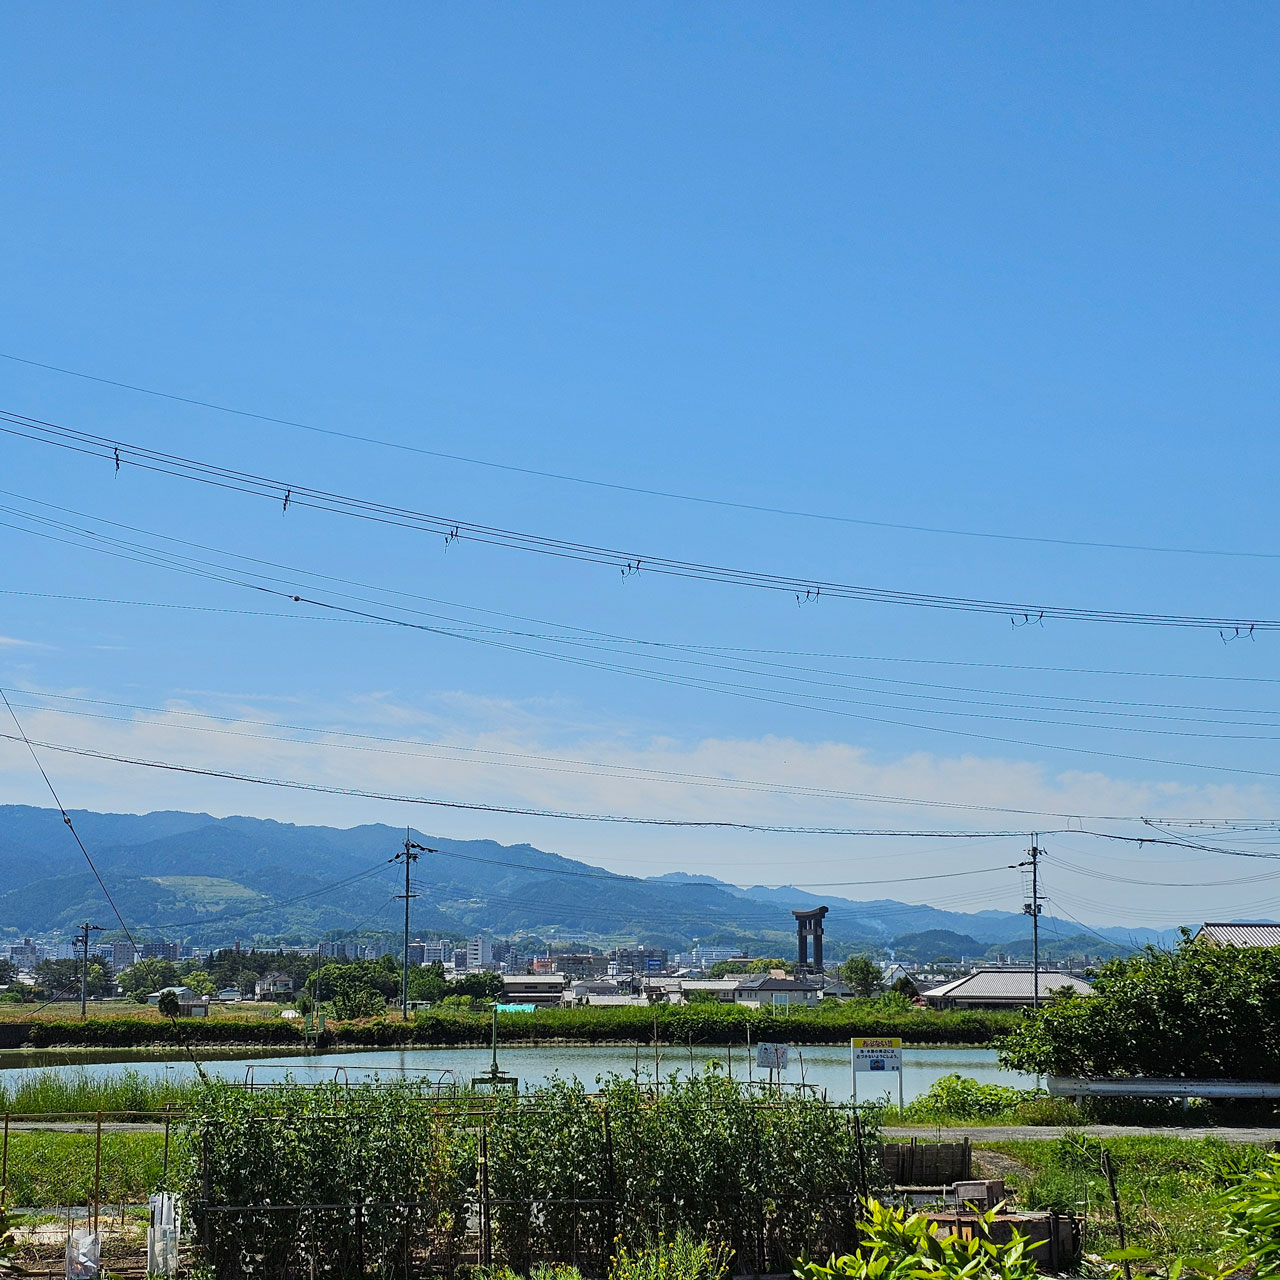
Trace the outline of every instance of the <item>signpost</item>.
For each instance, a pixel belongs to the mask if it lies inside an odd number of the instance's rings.
[[[898,1077],[899,1111],[903,1110],[902,1041],[897,1037],[853,1037],[850,1041],[850,1073],[852,1101],[857,1104],[857,1074],[861,1072],[879,1073],[896,1072]]]
[[[788,1044],[778,1043],[760,1042],[757,1046],[757,1053],[756,1064],[758,1069],[767,1069],[769,1073],[769,1083],[772,1088],[775,1080],[775,1071],[779,1076],[787,1070],[789,1048]]]

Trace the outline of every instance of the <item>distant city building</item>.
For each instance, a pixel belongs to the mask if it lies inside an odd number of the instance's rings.
[[[349,943],[345,940],[335,940],[320,943],[320,957],[325,958],[331,958],[345,961],[351,958],[349,951]]]
[[[461,948],[454,948],[452,952],[452,962],[455,970],[465,970],[467,967],[467,960],[468,952],[466,947]]]
[[[704,971],[713,965],[725,961],[740,961],[745,962],[749,959],[740,948],[696,947],[690,952],[677,955],[675,961],[678,968],[698,969]]]
[[[632,974],[661,973],[667,969],[669,960],[668,951],[664,948],[642,947],[629,949],[617,949],[612,956],[618,975]]]
[[[421,963],[425,965],[442,964],[452,959],[453,949],[451,943],[444,940],[425,943],[423,947],[423,958]]]
[[[27,938],[20,944],[14,944],[9,947],[9,958],[19,966],[33,966],[38,963],[41,957],[40,949],[36,946],[31,938]]]
[[[554,972],[579,977],[607,977],[610,960],[605,954],[589,953],[564,953],[553,955],[551,959]]]
[[[140,959],[159,959],[168,960],[176,963],[180,957],[180,943],[160,940],[159,941],[143,943],[140,952]]]
[[[426,944],[419,941],[409,944],[407,952],[408,964],[415,966],[422,966],[425,962],[425,958]]]
[[[503,977],[503,1002],[511,1004],[530,1004],[547,1007],[561,1006],[566,1000],[567,977],[563,974],[538,974],[534,975],[508,975]]]
[[[137,958],[138,952],[134,945],[127,941],[119,941],[111,944],[111,959],[113,967],[118,970],[132,965]]]
[[[467,943],[466,954],[466,964],[468,968],[484,968],[493,962],[492,948],[489,940],[479,934]]]

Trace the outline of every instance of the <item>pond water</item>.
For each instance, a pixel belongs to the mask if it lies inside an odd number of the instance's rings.
[[[492,1053],[488,1048],[416,1048],[365,1050],[282,1056],[244,1056],[242,1051],[223,1050],[221,1056],[199,1054],[208,1074],[235,1081],[278,1082],[291,1076],[298,1081],[389,1079],[448,1071],[463,1084],[490,1067]],[[555,1046],[551,1047],[503,1046],[498,1054],[501,1070],[518,1078],[525,1089],[557,1076],[579,1079],[590,1088],[599,1077],[616,1073],[651,1080],[656,1065],[653,1047]],[[90,1054],[51,1050],[24,1054],[0,1054],[0,1078],[12,1088],[23,1072],[37,1070],[88,1074],[103,1079],[130,1069],[148,1076],[187,1080],[196,1074],[190,1060],[155,1054]],[[903,1049],[903,1095],[907,1102],[925,1092],[938,1078],[955,1073],[989,1083],[1032,1088],[1035,1078],[999,1068],[995,1050],[954,1047]],[[851,1097],[850,1050],[843,1046],[811,1046],[792,1051],[784,1078],[788,1083],[813,1085],[835,1102]],[[664,1047],[660,1049],[658,1067],[664,1079],[672,1070],[687,1077],[691,1069],[700,1072],[713,1057],[737,1078],[767,1076],[748,1063],[744,1049]],[[859,1074],[857,1083],[860,1102],[888,1095],[896,1103],[897,1075]]]

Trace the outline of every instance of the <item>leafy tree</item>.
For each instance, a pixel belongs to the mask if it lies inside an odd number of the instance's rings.
[[[161,992],[158,1002],[159,1012],[166,1017],[175,1018],[180,1014],[181,1010],[177,994],[172,990],[165,989]]]
[[[442,964],[438,962],[410,969],[409,976],[409,999],[417,1001],[428,1001],[436,1003],[444,999],[448,993],[449,984]]]
[[[325,964],[319,971],[308,976],[306,990],[318,1001],[330,1001],[335,1016],[344,1019],[374,1016],[385,1009],[388,998],[399,994],[399,978],[392,968],[378,960]]]
[[[144,997],[169,986],[179,985],[180,979],[178,968],[173,962],[166,959],[154,958],[137,961],[121,973],[119,981],[122,989],[127,995]]]
[[[78,998],[81,984],[81,962],[73,959],[51,959],[39,962],[35,969],[36,982],[46,998],[55,998],[60,994],[70,998]],[[99,997],[111,994],[114,989],[114,982],[108,965],[100,959],[91,958],[88,967],[86,982],[86,991],[89,996]]]
[[[18,974],[18,966],[12,961],[6,958],[0,958],[0,985],[6,985],[16,981]]]
[[[344,985],[342,989],[336,993],[331,1002],[334,1016],[340,1019],[355,1019],[379,1016],[386,1010],[387,1000],[385,995],[364,981],[358,980]]]
[[[867,956],[855,955],[846,960],[840,971],[841,977],[856,996],[869,997],[879,993],[883,988],[883,975],[879,966]]]
[[[450,995],[463,995],[482,1000],[495,1000],[502,996],[504,987],[501,975],[488,971],[477,971],[468,973],[450,984]]]
[[[202,996],[212,996],[216,990],[210,976],[205,970],[198,968],[192,968],[181,975],[181,982],[192,990],[196,994]]]
[[[908,975],[902,975],[891,984],[891,989],[911,1000],[919,999],[920,994],[917,984]]]
[[[1109,961],[1099,970],[1092,996],[1058,996],[1027,1016],[1001,1046],[1002,1063],[1025,1072],[1073,1076],[1134,1076],[1271,1080],[1280,1054],[1280,949],[1212,947],[1192,942],[1186,934],[1180,945],[1170,952],[1150,947],[1134,956]]]

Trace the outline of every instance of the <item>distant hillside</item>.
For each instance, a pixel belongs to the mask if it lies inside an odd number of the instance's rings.
[[[482,931],[495,936],[606,943],[639,941],[684,950],[693,944],[741,946],[755,953],[790,955],[795,943],[791,909],[825,902],[831,909],[825,925],[830,948],[836,956],[852,949],[878,949],[900,934],[944,928],[986,946],[1026,938],[1029,923],[1018,913],[986,912],[969,915],[886,900],[860,902],[793,889],[741,888],[708,877],[681,875],[636,880],[526,845],[504,846],[492,841],[461,841],[415,833],[415,839],[440,851],[422,855],[414,870],[413,932],[457,937]],[[174,812],[130,815],[75,812],[72,817],[132,931],[198,943],[311,942],[330,933],[384,932],[397,928],[403,882],[389,860],[402,846],[404,830],[375,824],[346,829],[298,826],[267,820]],[[0,930],[8,934],[68,931],[87,919],[110,928],[116,921],[56,810],[0,805]],[[1152,930],[1134,930],[1138,942],[1164,939]],[[1079,928],[1052,921],[1064,939]],[[1128,931],[1102,930],[1121,942]]]

